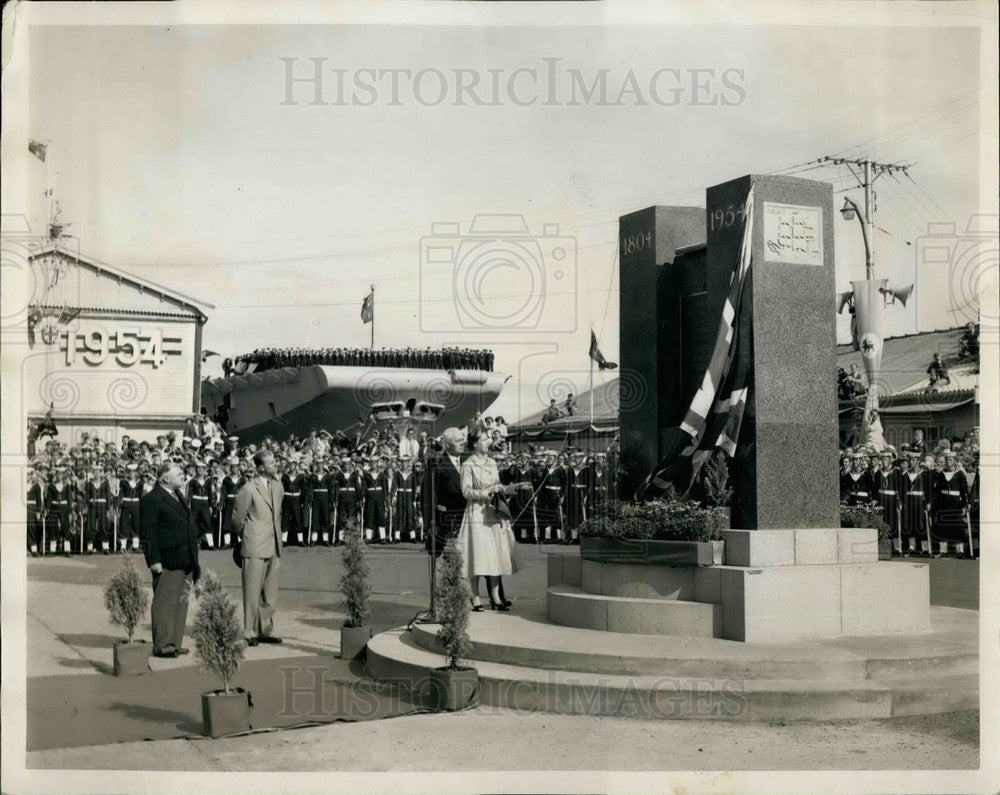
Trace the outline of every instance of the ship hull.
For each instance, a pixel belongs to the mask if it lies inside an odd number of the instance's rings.
[[[202,386],[202,405],[213,416],[221,405],[227,410],[230,420],[227,430],[240,436],[241,441],[255,442],[268,435],[278,438],[307,435],[311,430],[343,431],[349,435],[393,421],[397,428],[412,424],[434,436],[448,426],[462,426],[470,420],[476,411],[485,412],[496,399],[509,377],[501,373],[481,371],[448,371],[400,368],[380,368],[312,365],[206,380]]]

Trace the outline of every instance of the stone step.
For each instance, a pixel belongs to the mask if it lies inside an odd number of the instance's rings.
[[[630,676],[554,670],[476,661],[481,683],[480,704],[529,711],[668,719],[711,719],[737,721],[796,721],[886,718],[896,714],[925,714],[970,708],[973,682],[965,678],[947,685],[945,676],[930,682],[883,683],[864,679],[822,680],[776,678],[754,679],[698,677]],[[420,647],[406,630],[390,630],[373,638],[368,647],[367,665],[370,673],[380,679],[402,683],[418,691],[425,686],[431,669],[444,665],[444,657]]]
[[[892,713],[893,717],[933,714],[959,710],[971,710],[979,708],[979,673],[938,675],[909,679],[898,679],[890,682],[893,694]]]
[[[616,633],[704,637],[722,637],[722,605],[660,598],[647,598],[612,596],[590,593],[571,585],[554,585],[547,588],[547,613],[549,621],[560,625]]]
[[[473,616],[470,626],[470,660],[551,670],[578,671],[603,674],[727,678],[838,679],[865,679],[868,661],[860,654],[833,648],[817,643],[799,643],[780,648],[770,647],[759,648],[741,642],[707,638],[689,638],[613,633],[545,624],[513,614],[497,615]],[[437,624],[415,624],[412,634],[415,645],[432,652],[441,653],[436,637]]]

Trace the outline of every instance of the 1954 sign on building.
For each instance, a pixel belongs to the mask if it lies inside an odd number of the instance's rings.
[[[163,365],[170,354],[184,354],[181,337],[164,337],[162,328],[156,327],[113,329],[99,327],[85,332],[71,329],[63,330],[60,335],[62,349],[65,353],[66,364],[72,366],[79,361],[92,365],[101,365],[110,359],[122,366],[148,365],[155,369]]]
[[[101,318],[78,318],[63,324],[53,317],[48,317],[40,323],[33,351],[24,361],[25,401],[30,412],[44,412],[51,404],[57,413],[91,417],[136,415],[151,416],[181,415],[191,411],[195,385],[196,325],[179,319]]]

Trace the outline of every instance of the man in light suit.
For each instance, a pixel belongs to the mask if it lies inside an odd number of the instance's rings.
[[[282,512],[283,488],[277,477],[277,465],[272,453],[265,449],[255,454],[253,460],[258,474],[241,487],[237,495],[232,518],[232,530],[241,539],[244,618],[244,631],[249,646],[255,646],[259,643],[281,643],[281,639],[272,634],[273,620],[278,594],[278,575],[282,544]]]

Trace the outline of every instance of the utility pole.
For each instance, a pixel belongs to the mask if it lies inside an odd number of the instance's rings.
[[[884,174],[891,174],[898,171],[906,173],[906,166],[898,164],[882,163],[867,159],[856,159],[825,156],[819,160],[837,165],[846,165],[865,192],[864,201],[863,229],[866,237],[868,246],[866,262],[866,278],[870,280],[874,278],[874,249],[873,218],[875,210],[873,183],[880,176]]]

